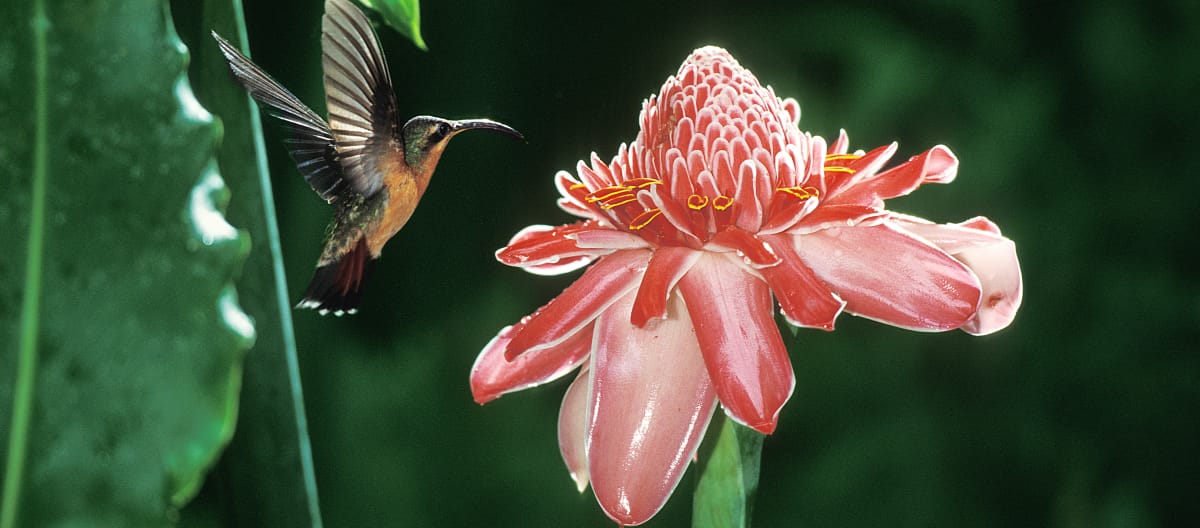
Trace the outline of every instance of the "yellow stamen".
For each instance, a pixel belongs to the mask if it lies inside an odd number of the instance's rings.
[[[637,200],[636,196],[630,193],[623,197],[619,197],[612,201],[607,202],[602,205],[600,209],[607,210],[623,205],[633,202]]]
[[[688,199],[687,204],[690,209],[696,210],[700,210],[707,206],[709,199],[705,196],[700,195],[696,194],[692,194]]]
[[[838,155],[828,155],[824,158],[826,162],[834,161],[849,160],[855,160],[859,159],[863,157],[862,155],[848,154],[840,154]]]
[[[812,192],[808,189],[816,190],[815,188],[797,187],[782,187],[775,190],[778,192],[782,192],[802,200],[815,196],[817,193]]]
[[[836,167],[838,166],[832,167],[827,166],[823,168],[825,172],[835,172],[853,174],[857,171],[848,167]]]
[[[629,230],[639,230],[647,226],[649,223],[662,214],[661,210],[657,208],[644,211],[632,220],[629,225]]]
[[[578,183],[570,186],[569,189],[572,190],[585,189],[587,188],[587,184],[583,183]]]
[[[801,190],[793,188],[783,187],[785,188],[776,188],[777,192],[783,192],[797,198],[801,199],[805,199],[809,197],[807,193]]]
[[[713,200],[713,207],[718,210],[721,211],[725,210],[732,206],[734,202],[733,198],[725,195],[720,195]]]
[[[627,193],[628,189],[623,186],[611,186],[599,189],[587,195],[586,200],[590,203],[594,203],[598,201],[604,201],[620,194]]]

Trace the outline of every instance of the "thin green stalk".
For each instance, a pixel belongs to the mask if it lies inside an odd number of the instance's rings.
[[[34,50],[35,120],[30,220],[26,266],[25,289],[21,313],[20,333],[13,403],[13,410],[2,501],[0,505],[0,528],[14,528],[17,522],[18,508],[22,487],[31,417],[37,357],[45,212],[48,155],[47,106],[47,35],[49,28],[43,0],[35,0],[32,29]]]
[[[280,312],[280,320],[292,402],[296,422],[302,474],[307,495],[307,504],[313,528],[321,528],[322,524],[312,457],[312,450],[307,426],[291,311],[291,306],[286,287],[286,274],[284,269],[280,237],[264,140],[258,107],[246,96],[248,106],[260,182],[263,208],[273,269],[277,306]],[[244,21],[244,13],[241,0],[232,0],[239,41],[243,43],[249,42]]]

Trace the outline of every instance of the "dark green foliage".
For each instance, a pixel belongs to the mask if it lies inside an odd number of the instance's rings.
[[[1013,327],[991,337],[910,333],[846,316],[833,333],[802,330],[790,336],[798,385],[775,434],[765,438],[755,526],[1173,526],[1200,517],[1194,492],[1200,429],[1200,281],[1194,269],[1200,165],[1188,148],[1200,134],[1193,100],[1199,89],[1200,12],[1190,3],[932,3],[894,8],[870,3],[698,3],[426,2],[420,23],[435,45],[425,53],[391,30],[381,29],[402,114],[496,118],[523,131],[529,145],[465,135],[448,148],[424,202],[378,263],[359,315],[337,319],[296,312],[296,339],[323,513],[329,526],[612,526],[588,492],[577,495],[556,450],[555,421],[565,382],[505,397],[481,408],[470,399],[466,377],[475,355],[494,333],[551,298],[573,278],[545,279],[503,267],[489,255],[525,224],[570,221],[556,206],[551,176],[595,150],[605,159],[636,134],[638,106],[695,46],[721,44],[780,95],[799,99],[803,129],[832,138],[844,127],[857,148],[899,140],[901,159],[943,142],[962,159],[958,180],[893,202],[894,209],[945,222],[986,214],[1017,242],[1025,275],[1026,301]],[[148,423],[201,424],[206,442],[187,476],[205,467],[231,419],[226,390],[242,342],[211,319],[183,311],[190,298],[218,299],[245,240],[188,246],[182,218],[191,188],[212,164],[214,124],[178,121],[170,88],[183,67],[154,2],[86,1],[51,9],[50,54],[53,85],[50,174],[34,436],[62,441],[77,432],[145,431]],[[183,524],[199,526],[307,525],[313,521],[294,397],[298,380],[286,374],[289,313],[279,313],[274,264],[258,233],[268,231],[262,188],[249,168],[252,115],[237,97],[206,92],[219,83],[208,50],[195,53],[198,92],[226,126],[218,166],[234,193],[229,217],[256,240],[237,289],[260,334],[247,368],[238,435],[198,500],[182,512]],[[1,200],[0,317],[0,440],[7,449],[29,230],[33,117],[30,5],[8,1],[0,9],[9,30],[0,34],[0,180],[7,196]],[[128,445],[161,480],[134,478],[77,492],[72,486],[114,466],[112,443],[85,433],[71,463],[73,481],[47,470],[52,441],[32,443],[26,475],[52,475],[26,491],[25,511],[35,520],[110,507],[117,492],[154,500],[130,500],[121,524],[166,524],[171,494],[185,499],[192,478],[164,479],[161,454],[192,444],[161,439]],[[248,5],[248,35],[254,59],[321,114],[319,1],[263,0]],[[265,134],[291,302],[297,299],[313,268],[329,213],[291,164],[276,129]],[[193,50],[206,50],[208,25],[233,38],[229,22],[175,2],[185,39]],[[650,528],[688,524],[696,465]],[[222,395],[176,412],[186,392],[199,393],[197,371]],[[119,44],[133,38],[160,43],[153,53]],[[218,353],[192,355],[196,332]],[[126,399],[91,397],[101,384]],[[198,252],[181,264],[175,256],[193,246]],[[128,339],[131,327],[150,337]]]
[[[0,157],[0,226],[0,300],[0,440],[4,446],[5,523],[21,526],[73,525],[158,526],[167,524],[198,489],[207,470],[234,431],[243,354],[255,340],[255,328],[239,307],[232,279],[249,249],[249,239],[225,221],[221,212],[229,197],[213,155],[220,128],[194,98],[184,74],[187,60],[164,5],[156,0],[126,1],[90,0],[70,3],[9,2],[0,11],[9,28],[0,37],[0,88],[4,133]],[[27,282],[29,263],[39,264],[40,281]],[[40,307],[21,309],[28,295],[35,295]],[[32,192],[42,181],[45,185],[44,202]],[[13,398],[28,387],[32,398]]]
[[[501,328],[550,299],[572,280],[534,277],[494,262],[489,254],[525,224],[570,221],[554,204],[553,174],[596,150],[604,159],[636,134],[639,106],[696,46],[721,44],[780,95],[797,97],[803,110],[802,128],[829,138],[845,127],[854,145],[868,149],[898,139],[901,159],[943,142],[963,160],[957,182],[925,188],[892,204],[897,210],[949,222],[986,214],[1017,242],[1025,272],[1026,302],[1013,327],[996,335],[915,334],[847,316],[833,333],[799,331],[792,349],[799,383],[774,435],[767,436],[754,518],[756,526],[1062,526],[1167,525],[1200,516],[1193,499],[1200,398],[1200,287],[1193,269],[1199,163],[1185,153],[1199,133],[1189,94],[1200,93],[1200,71],[1188,51],[1200,47],[1200,12],[1181,3],[1142,8],[1116,3],[879,6],[874,3],[700,3],[424,3],[421,22],[432,49],[422,53],[398,35],[382,30],[402,115],[425,113],[454,118],[487,116],[515,126],[530,139],[527,146],[466,134],[449,147],[421,207],[379,260],[360,314],[349,320],[297,314],[297,332],[324,514],[329,525],[514,525],[612,526],[588,493],[577,495],[556,450],[555,419],[565,382],[508,396],[481,408],[471,403],[465,379],[476,352]],[[321,112],[318,2],[305,12],[293,2],[254,2],[248,15],[251,47],[260,63]],[[293,297],[300,292],[318,248],[327,212],[294,171],[273,128],[267,131]],[[692,470],[665,510],[646,526],[683,526],[690,521]]]
[[[418,0],[358,0],[361,4],[378,12],[386,24],[411,40],[420,50],[426,50],[427,47],[421,35],[420,24],[420,6]]]

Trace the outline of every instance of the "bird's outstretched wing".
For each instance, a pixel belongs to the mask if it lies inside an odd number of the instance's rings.
[[[368,197],[383,187],[383,171],[379,164],[393,153],[388,151],[400,147],[397,142],[396,102],[386,61],[374,30],[362,12],[346,0],[326,0],[322,27],[324,81],[328,114],[338,158],[347,180],[354,190]]]
[[[331,203],[337,200],[347,188],[335,146],[334,134],[327,123],[314,112],[247,58],[240,51],[214,31],[212,35],[226,58],[234,76],[248,91],[253,98],[268,107],[271,114],[282,121],[291,134],[286,141],[290,154],[307,182],[322,198]]]

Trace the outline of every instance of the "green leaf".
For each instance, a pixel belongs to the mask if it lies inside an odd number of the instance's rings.
[[[183,34],[188,38],[195,58],[191,69],[198,99],[221,119],[225,133],[219,152],[219,166],[234,194],[227,216],[248,231],[256,243],[247,260],[247,268],[237,282],[244,309],[254,318],[259,334],[253,353],[247,357],[238,429],[216,473],[228,490],[225,516],[235,516],[241,526],[320,527],[321,521],[303,401],[289,295],[287,291],[277,222],[258,108],[231,75],[226,61],[208,32],[214,30],[232,42],[243,46],[246,41],[241,0],[205,0],[195,16],[178,20]],[[302,186],[299,174],[287,174]],[[296,172],[292,166],[282,170]]]
[[[737,423],[718,412],[710,426],[710,432],[716,425],[720,428],[715,441],[708,439],[700,457],[699,480],[693,497],[693,526],[708,528],[749,527],[750,523],[754,497],[758,486],[761,452],[764,436],[758,432]]]
[[[187,59],[164,3],[158,0],[85,0],[66,2],[4,2],[0,16],[9,25],[0,36],[0,113],[8,132],[0,145],[0,237],[0,397],[0,441],[5,442],[0,526],[84,525],[151,526],[169,525],[178,508],[192,496],[235,427],[242,358],[256,335],[250,319],[241,311],[231,282],[248,250],[249,239],[226,222],[220,210],[229,198],[213,155],[220,128],[194,98],[184,73]]]
[[[424,50],[428,49],[420,33],[420,17],[419,0],[358,0],[361,4],[380,13],[385,23],[411,40],[419,49]]]

